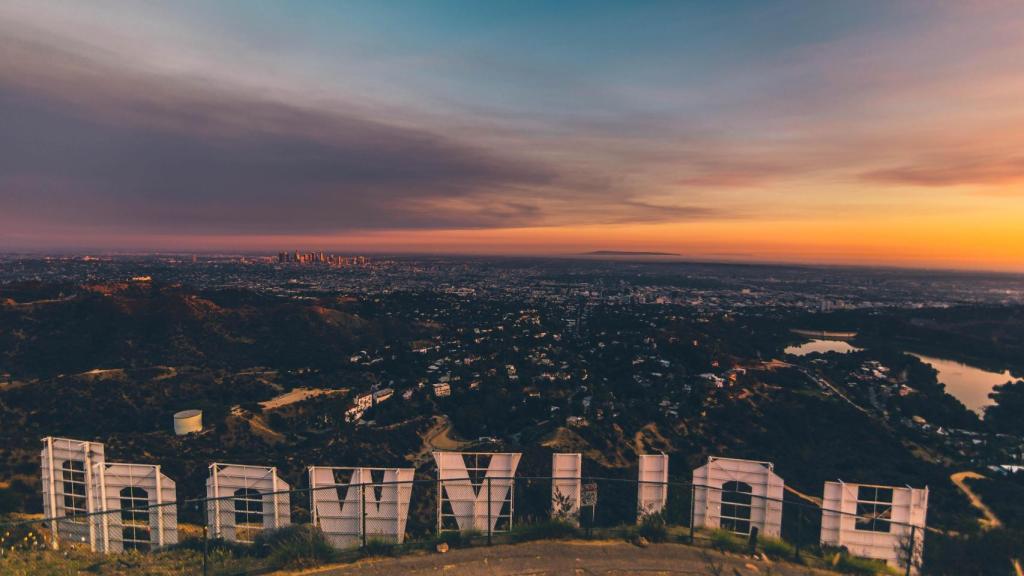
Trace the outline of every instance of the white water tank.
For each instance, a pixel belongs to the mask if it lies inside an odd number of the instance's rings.
[[[202,410],[191,409],[178,412],[174,416],[174,430],[176,435],[185,435],[202,431]]]

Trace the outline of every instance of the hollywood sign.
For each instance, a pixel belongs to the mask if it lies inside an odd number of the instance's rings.
[[[263,530],[280,528],[291,524],[289,494],[290,486],[277,476],[276,467],[270,467],[214,463],[209,466],[209,475],[206,482],[207,510],[207,525],[212,535],[233,542],[251,543]]]
[[[153,465],[107,463],[101,443],[47,437],[41,455],[44,512],[56,546],[60,540],[85,543],[98,552],[119,552],[130,549],[149,550],[178,542],[175,483]],[[312,521],[336,548],[355,546],[369,537],[403,543],[412,493],[414,468],[384,468],[312,466],[308,468]],[[822,510],[821,544],[847,547],[852,553],[897,566],[906,561],[906,550],[912,550],[917,565],[921,558],[928,503],[928,489],[827,482]],[[711,457],[693,472],[692,525],[745,534],[781,535],[784,483],[770,462]],[[521,453],[438,452],[432,453],[437,469],[437,531],[511,531],[515,504],[514,484]],[[213,463],[206,482],[207,528],[213,536],[236,542],[252,542],[260,532],[291,525],[290,486],[278,476],[276,467]],[[574,453],[552,455],[551,516],[576,523],[581,509],[582,455]],[[637,522],[663,512],[668,501],[669,463],[667,454],[640,455],[637,480]]]
[[[41,470],[44,516],[58,519],[49,523],[54,547],[61,540],[87,543],[95,552],[120,552],[128,550],[145,550],[177,543],[176,488],[173,481],[161,473],[159,466],[138,464],[106,463],[103,444],[68,439],[47,437],[43,440],[44,446],[41,452]]]
[[[434,452],[433,456],[438,469],[437,522],[438,531],[460,531],[475,530],[492,532],[510,530],[514,508],[514,493],[512,489],[515,474],[521,455],[517,453],[480,453]]]
[[[411,496],[414,468],[377,468],[309,467],[308,472],[312,505],[311,509],[312,523],[320,528],[330,543],[337,548],[351,547],[368,537],[398,543],[403,543]]]

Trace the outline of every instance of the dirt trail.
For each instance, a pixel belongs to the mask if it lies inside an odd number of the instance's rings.
[[[417,454],[407,457],[411,462],[418,463],[425,461],[430,458],[430,453],[435,450],[446,451],[453,451],[458,450],[470,443],[458,439],[453,436],[451,423],[447,416],[434,416],[434,422],[431,426],[423,435],[423,446]]]
[[[984,517],[978,521],[983,530],[989,530],[1002,527],[1002,523],[994,513],[966,483],[966,479],[985,479],[985,475],[970,471],[963,471],[951,475],[950,478],[954,485],[964,493],[968,498],[972,506],[979,510]],[[1019,559],[1014,559],[1013,564],[1014,570],[1017,576],[1024,576],[1024,567]]]
[[[785,486],[785,491],[790,493],[805,501],[813,504],[819,507],[823,505],[822,499],[817,497],[811,496],[803,493],[789,486]]]
[[[464,576],[535,576],[574,575],[584,576],[667,575],[704,575],[716,573],[734,576],[760,576],[769,573],[779,576],[811,576],[831,573],[783,563],[768,563],[746,557],[722,554],[680,544],[655,544],[642,548],[620,541],[543,541],[522,544],[452,550],[446,554],[426,553],[387,559],[368,559],[351,564],[296,573],[308,576],[330,576],[403,574],[407,575],[446,574]]]
[[[254,434],[273,444],[284,442],[286,440],[285,436],[269,427],[261,415],[254,414],[237,405],[231,408],[231,415],[247,424],[252,432]]]
[[[984,530],[992,529],[1001,527],[1002,523],[994,513],[966,483],[966,479],[985,479],[985,476],[975,472],[967,471],[952,474],[950,478],[954,485],[964,493],[968,498],[972,506],[979,510],[984,518],[978,521]]]

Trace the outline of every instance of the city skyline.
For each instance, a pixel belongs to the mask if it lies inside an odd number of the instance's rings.
[[[90,250],[229,250],[274,252],[293,246],[345,252],[562,255],[601,250],[673,252],[695,260],[879,265],[1024,271],[1024,140],[1023,9],[1016,3],[736,3],[713,5],[649,2],[607,6],[576,2],[410,3],[233,2],[160,4],[15,2],[0,5],[0,102],[5,128],[0,135],[0,242],[7,251]]]

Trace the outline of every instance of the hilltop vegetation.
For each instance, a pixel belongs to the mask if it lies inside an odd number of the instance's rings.
[[[300,302],[238,291],[222,292],[194,292],[178,286],[163,286],[146,283],[120,283],[56,288],[19,285],[0,287],[0,337],[0,365],[17,379],[43,378],[78,373],[99,368],[146,368],[154,366],[195,366],[210,369],[239,370],[255,366],[271,365],[283,369],[314,366],[326,371],[343,367],[351,354],[365,348],[379,347],[386,341],[406,341],[430,335],[426,326],[396,322],[384,316],[365,317],[359,306],[344,298],[329,298],[312,302]]]

